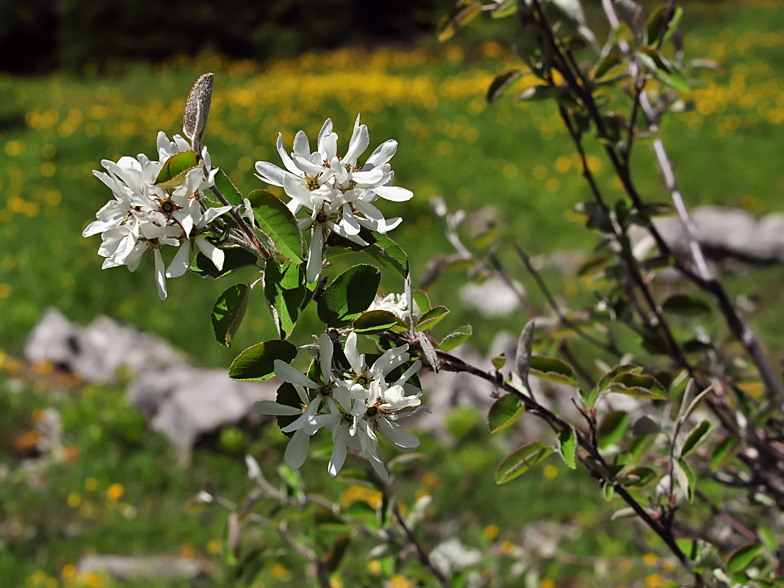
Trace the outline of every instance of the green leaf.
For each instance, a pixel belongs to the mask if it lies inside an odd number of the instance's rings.
[[[508,482],[524,473],[550,455],[554,451],[551,444],[543,441],[538,441],[522,446],[506,457],[501,461],[496,470],[495,474],[496,484],[502,484]]]
[[[623,486],[630,487],[637,487],[641,488],[646,486],[656,479],[657,473],[652,469],[648,467],[636,467],[626,472],[619,481]]]
[[[382,310],[373,310],[361,314],[353,323],[353,328],[356,333],[365,334],[375,334],[380,333],[393,327],[397,324],[398,320],[394,314],[388,311]]]
[[[734,457],[738,450],[740,445],[739,440],[735,437],[725,437],[714,449],[710,460],[711,468],[715,471],[721,469]]]
[[[597,432],[599,449],[604,449],[610,445],[616,443],[621,439],[629,421],[629,415],[624,412],[619,411],[609,413],[604,419]]]
[[[664,5],[656,9],[650,16],[646,24],[647,34],[647,42],[654,46],[658,46],[658,41],[668,13],[668,7]]]
[[[277,330],[281,339],[287,338],[291,333],[299,315],[299,311],[305,299],[307,291],[306,285],[305,272],[301,265],[296,265],[290,262],[285,262],[282,267],[277,264],[276,260],[269,258],[266,264],[264,279],[264,293],[270,307]]]
[[[188,150],[172,156],[165,161],[155,181],[154,185],[166,188],[174,187],[184,183],[187,172],[197,167],[204,166],[203,162],[194,151]]]
[[[349,534],[343,534],[337,538],[330,548],[325,557],[324,562],[330,572],[333,573],[338,570],[351,542],[351,538]]]
[[[649,375],[627,372],[616,375],[608,385],[610,391],[639,398],[655,400],[666,400],[666,394],[663,388],[656,379]]]
[[[616,53],[609,53],[597,63],[593,73],[593,79],[596,81],[607,81],[610,79],[615,79],[626,72],[626,67],[622,59]],[[603,79],[606,75],[608,79]]]
[[[525,409],[523,402],[516,396],[512,394],[506,394],[496,400],[490,408],[487,419],[490,433],[495,433],[504,429],[510,426],[519,419]]]
[[[506,362],[506,357],[505,352],[500,355],[491,359],[491,362],[495,369],[499,370],[503,368]]]
[[[696,316],[710,314],[712,309],[710,305],[704,301],[694,297],[682,294],[676,294],[668,298],[662,305],[662,309],[667,312],[681,316]]]
[[[677,90],[682,93],[688,93],[691,88],[689,83],[682,73],[680,71],[674,70],[670,73],[665,72],[661,70],[657,70],[653,73],[655,77],[665,84]]]
[[[567,88],[559,86],[537,85],[525,89],[514,98],[514,102],[544,101],[552,99],[561,100],[568,94]]]
[[[518,69],[511,69],[503,72],[494,79],[489,88],[487,94],[487,99],[489,103],[494,102],[502,93],[516,82],[522,76],[522,72]]]
[[[259,229],[271,239],[278,253],[295,264],[301,264],[303,260],[303,237],[297,219],[284,203],[276,196],[264,190],[255,190],[247,195],[253,209],[255,219]]]
[[[640,438],[659,433],[661,430],[659,423],[647,415],[643,415],[634,422],[632,429],[633,437]]]
[[[763,545],[756,543],[749,543],[738,548],[729,555],[726,566],[727,572],[731,575],[741,572],[747,568],[757,556],[761,555],[763,551]]]
[[[256,255],[240,247],[232,247],[224,246],[222,249],[224,253],[224,263],[222,269],[218,270],[214,265],[211,260],[200,252],[192,259],[189,268],[190,271],[202,277],[209,277],[215,279],[229,274],[238,269],[254,265],[257,260]]]
[[[571,469],[576,469],[576,451],[577,447],[576,434],[573,427],[569,426],[561,431],[558,436],[559,444],[559,452],[567,465]]]
[[[441,43],[449,39],[461,28],[476,17],[481,12],[482,8],[481,3],[473,1],[459,3],[450,10],[440,21],[437,27],[437,38]]]
[[[376,260],[399,273],[404,277],[408,274],[408,259],[404,250],[394,241],[385,235],[374,233],[375,241],[364,251]]]
[[[422,332],[428,330],[434,326],[449,314],[449,310],[443,306],[436,306],[422,315],[416,325],[418,331]]]
[[[686,457],[692,453],[709,438],[714,428],[714,427],[708,420],[703,420],[691,430],[686,439],[681,450],[681,457]]]
[[[428,460],[428,455],[424,453],[409,453],[407,454],[400,454],[391,459],[387,464],[387,470],[394,472],[403,472],[407,471]]]
[[[517,7],[517,0],[502,0],[491,12],[491,17],[494,19],[498,19],[505,18],[512,15],[516,13]]]
[[[449,351],[455,348],[467,340],[472,334],[472,329],[471,325],[463,325],[445,337],[438,346],[441,351]]]
[[[419,290],[413,290],[412,295],[413,299],[417,307],[421,313],[425,313],[431,309],[431,303],[429,297],[425,291]]]
[[[216,302],[211,313],[211,321],[218,344],[229,347],[232,339],[239,327],[246,311],[249,297],[250,289],[247,284],[236,284],[223,292]]]
[[[696,478],[684,460],[680,459],[675,463],[677,480],[679,485],[683,491],[687,498],[689,503],[693,501],[696,482]]]
[[[274,374],[274,360],[279,359],[289,364],[296,357],[298,348],[288,341],[272,340],[251,346],[242,352],[232,363],[229,370],[229,375],[232,379],[242,381],[259,381],[271,378]]]
[[[318,303],[318,315],[321,321],[331,327],[341,327],[346,326],[361,315],[370,305],[373,301],[379,285],[381,276],[380,271],[374,266],[361,264],[353,267],[339,275],[325,290]]]
[[[531,356],[529,372],[540,379],[572,386],[577,386],[576,378],[571,367],[560,359],[536,354]]]
[[[215,186],[222,194],[231,205],[236,207],[243,204],[243,199],[242,195],[225,172],[221,169],[218,169],[215,178]]]

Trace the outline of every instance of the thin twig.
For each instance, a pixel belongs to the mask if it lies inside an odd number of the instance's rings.
[[[412,531],[407,525],[401,513],[397,503],[394,508],[395,517],[398,523],[403,530],[408,540],[414,547],[421,563],[428,568],[441,584],[445,588],[450,588],[450,582],[439,568],[434,565],[428,554],[422,546]]]
[[[262,257],[266,259],[272,256],[267,248],[263,246],[256,235],[239,213],[233,205],[230,211],[229,211],[234,220],[248,239],[250,243],[252,243]],[[224,206],[231,206],[231,205],[226,198],[216,186],[211,186],[209,189],[218,199]]]

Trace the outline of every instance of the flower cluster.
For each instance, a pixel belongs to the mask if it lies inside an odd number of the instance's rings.
[[[337,154],[338,135],[333,131],[332,121],[328,118],[319,133],[316,151],[311,151],[310,143],[304,131],[299,131],[295,137],[291,154],[286,152],[281,134],[277,140],[277,148],[285,169],[268,162],[258,161],[255,167],[260,179],[271,185],[282,187],[291,200],[288,206],[295,214],[304,207],[309,213],[309,217],[300,221],[301,229],[312,229],[306,275],[309,282],[315,282],[320,274],[325,239],[333,232],[360,245],[368,245],[360,236],[361,227],[384,234],[401,223],[401,218],[386,219],[373,203],[379,198],[400,202],[408,200],[414,195],[410,190],[393,186],[394,174],[388,162],[397,151],[397,141],[389,140],[381,144],[360,167],[358,160],[369,145],[370,140],[366,125],[360,125],[358,115],[347,151],[342,157]]]
[[[169,159],[192,149],[187,141],[177,134],[171,142],[161,131],[157,138],[158,161],[151,160],[142,153],[136,158],[125,156],[114,162],[103,159],[102,164],[106,172],[94,171],[95,175],[112,190],[114,198],[98,211],[96,218],[83,232],[84,238],[101,233],[103,239],[98,254],[106,258],[102,265],[103,269],[124,265],[134,272],[145,253],[154,255],[155,277],[160,299],[166,299],[166,279],[181,276],[188,268],[191,248],[195,245],[219,269],[223,267],[224,253],[203,237],[213,221],[232,207],[205,208],[199,193],[213,185],[216,170],[212,170],[209,155],[204,147],[197,166],[184,172],[172,182],[158,182],[159,173]],[[165,268],[161,250],[164,245],[180,247],[169,266]]]
[[[334,477],[343,466],[349,448],[361,453],[385,482],[389,477],[379,450],[379,435],[403,452],[413,451],[419,444],[418,438],[400,426],[397,421],[412,415],[422,408],[420,398],[423,391],[407,381],[422,367],[418,359],[390,383],[389,377],[410,360],[407,345],[388,350],[368,366],[364,355],[357,352],[357,334],[351,332],[345,341],[344,354],[349,366],[335,367],[333,342],[327,332],[318,337],[319,370],[312,370],[310,378],[281,360],[274,360],[275,373],[282,381],[295,389],[299,400],[295,406],[279,402],[261,401],[256,403],[257,412],[268,415],[296,417],[291,423],[282,427],[283,432],[292,434],[285,455],[285,461],[293,470],[301,467],[307,457],[310,437],[323,428],[331,430],[334,447],[327,470]]]

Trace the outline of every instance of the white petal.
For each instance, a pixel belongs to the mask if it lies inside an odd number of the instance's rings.
[[[300,171],[295,165],[291,158],[286,151],[283,143],[283,139],[282,134],[279,133],[276,144],[277,149],[286,169],[293,174],[299,175]]]
[[[360,226],[358,221],[349,207],[345,207],[343,213],[343,217],[341,225],[344,230],[349,234],[358,235],[360,231]]]
[[[310,283],[315,282],[319,277],[321,271],[324,234],[322,227],[316,226],[312,231],[311,241],[309,249],[309,254],[306,271],[307,275],[307,281]]]
[[[416,360],[397,381],[394,385],[398,385],[402,386],[409,378],[415,374],[421,369],[422,363],[420,360]]]
[[[354,180],[359,187],[370,186],[378,183],[384,176],[383,170],[379,168],[368,171],[361,171],[352,173],[352,180]]]
[[[317,147],[319,152],[323,155],[324,151],[322,148],[323,142],[325,137],[332,133],[333,128],[333,124],[330,118],[328,118],[323,125],[319,133],[318,138],[318,143]]]
[[[317,176],[321,174],[324,170],[323,165],[314,164],[307,157],[303,157],[295,153],[293,157],[293,161],[299,170],[312,176]]]
[[[284,457],[286,463],[291,469],[296,470],[302,466],[307,457],[309,445],[309,437],[303,430],[299,430],[294,433],[287,446]]]
[[[166,278],[174,278],[182,276],[187,271],[189,264],[190,242],[186,240],[180,246],[177,253],[167,269],[166,274]]]
[[[330,382],[331,378],[333,351],[333,346],[332,341],[327,333],[322,333],[319,337],[319,349],[323,380],[326,383]]]
[[[306,376],[300,371],[279,359],[275,359],[274,362],[274,372],[282,381],[293,384],[297,384],[309,388],[318,388],[318,385]]]
[[[256,412],[260,414],[275,416],[279,415],[288,416],[300,415],[302,412],[301,408],[294,407],[277,403],[272,401],[256,401],[254,407]]]
[[[398,144],[396,140],[390,139],[379,146],[370,156],[363,167],[363,170],[376,168],[386,163],[395,155]]]
[[[411,451],[420,445],[420,441],[416,436],[395,423],[390,422],[384,418],[379,418],[377,421],[379,425],[380,431],[383,437],[392,444],[404,451]]]
[[[364,360],[364,356],[359,354],[356,343],[357,339],[356,333],[352,331],[347,337],[344,349],[345,354],[353,370],[357,375],[363,372],[365,367]]]
[[[413,192],[404,188],[395,186],[383,186],[371,188],[373,189],[371,190],[383,198],[391,201],[400,202],[407,201],[413,197]]]
[[[196,237],[195,243],[203,254],[210,259],[215,267],[220,271],[222,270],[225,257],[225,255],[223,251],[202,237]]]
[[[367,148],[369,144],[369,134],[366,125],[359,125],[359,114],[355,123],[353,134],[350,141],[349,147],[343,161],[352,165],[356,165],[356,160]]]
[[[226,206],[209,208],[205,210],[201,218],[197,224],[197,228],[204,228],[214,220],[223,214],[231,210],[233,206],[228,205]]]
[[[165,269],[160,249],[156,248],[154,249],[155,269],[155,276],[159,297],[164,301],[167,297],[166,282],[165,273]]]
[[[348,431],[346,427],[339,427],[334,439],[334,448],[329,462],[328,471],[331,476],[335,477],[342,467],[345,462],[347,451],[347,445]]]
[[[309,142],[307,136],[301,129],[295,136],[293,144],[293,152],[299,156],[307,158],[311,155]]]
[[[290,173],[273,164],[268,162],[259,161],[254,165],[260,179],[268,184],[282,187],[285,176]]]

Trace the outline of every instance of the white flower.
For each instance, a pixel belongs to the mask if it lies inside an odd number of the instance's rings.
[[[393,185],[394,174],[388,162],[396,153],[397,141],[390,140],[380,145],[360,168],[358,161],[369,145],[369,135],[366,125],[361,124],[358,114],[346,154],[341,158],[337,152],[338,135],[333,131],[332,121],[328,118],[319,133],[317,150],[311,153],[309,140],[302,130],[296,134],[290,156],[286,151],[280,133],[277,140],[277,149],[286,170],[271,163],[259,161],[256,165],[257,176],[269,184],[282,187],[291,200],[287,206],[296,214],[303,207],[311,212],[311,220],[304,223],[303,228],[314,225],[307,267],[308,282],[316,281],[320,273],[324,242],[331,230],[362,245],[367,244],[358,237],[361,227],[384,234],[398,226],[403,220],[399,218],[386,219],[373,202],[379,198],[400,202],[411,199],[413,192]]]
[[[169,158],[191,148],[186,141],[178,135],[171,142],[162,131],[157,138],[158,161],[153,161],[141,154],[136,158],[125,156],[114,162],[103,160],[102,164],[108,173],[94,171],[95,175],[113,191],[114,199],[99,210],[94,221],[83,232],[84,237],[102,233],[102,242],[98,254],[104,257],[103,269],[125,265],[133,272],[137,268],[144,253],[153,253],[155,269],[155,278],[159,296],[163,299],[167,297],[166,278],[182,275],[187,267],[188,247],[183,245],[166,273],[161,250],[164,245],[177,246],[184,240],[199,247],[220,269],[223,262],[223,254],[201,236],[214,219],[229,208],[209,209],[202,213],[198,194],[213,185],[217,170],[211,170],[209,154],[204,147],[200,166],[187,172],[180,185],[164,188],[155,184],[161,169]]]
[[[408,300],[406,294],[391,294],[384,296],[376,295],[373,302],[367,311],[381,310],[390,312],[403,321],[408,323],[409,319]],[[415,300],[413,304],[414,308],[413,313],[415,319],[418,319],[422,314]]]
[[[322,333],[319,338],[319,352],[322,381],[318,383],[312,380],[295,368],[280,360],[275,360],[274,364],[275,374],[281,379],[294,387],[301,401],[300,409],[270,401],[261,401],[256,403],[255,408],[260,414],[298,416],[293,422],[281,429],[285,433],[294,433],[289,443],[284,457],[290,468],[297,469],[303,464],[307,456],[310,436],[316,433],[321,426],[314,420],[325,399],[330,401],[330,406],[337,401],[341,406],[350,407],[351,398],[347,387],[333,376],[332,369],[333,346],[328,334]],[[313,391],[312,400],[306,390]]]
[[[458,539],[452,538],[440,544],[430,552],[430,558],[434,566],[438,568],[442,573],[449,577],[458,571],[470,566],[478,564],[481,560],[481,553],[477,550],[467,550]]]
[[[347,338],[344,350],[352,370],[352,379],[346,381],[354,397],[368,398],[370,386],[375,380],[381,380],[392,371],[409,360],[408,345],[404,345],[387,351],[375,361],[369,369],[366,364],[364,354],[359,354],[356,343],[357,339],[356,333],[352,332]],[[415,372],[408,372],[406,378],[407,379]]]

